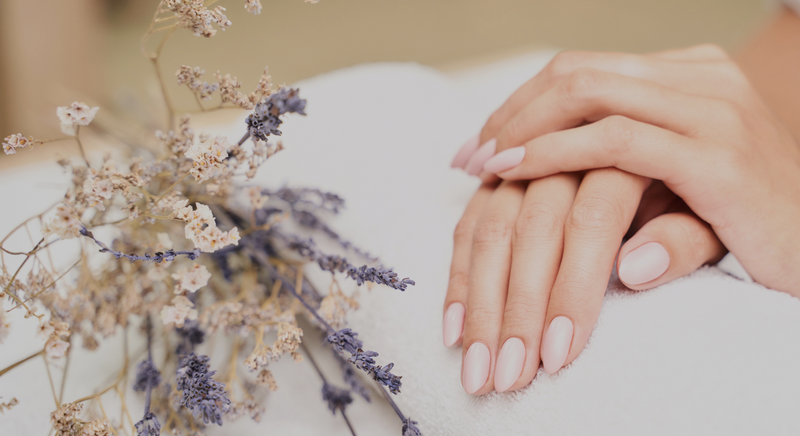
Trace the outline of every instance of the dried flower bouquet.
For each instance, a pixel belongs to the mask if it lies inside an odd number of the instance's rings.
[[[49,416],[56,435],[201,435],[204,427],[247,416],[258,422],[265,408],[258,399],[279,387],[268,366],[288,354],[295,362],[308,361],[320,376],[322,398],[334,414],[338,412],[354,435],[355,431],[345,412],[355,394],[370,402],[370,390],[365,384],[370,378],[401,419],[403,436],[421,435],[414,421],[404,415],[391,398],[400,392],[401,378],[393,373],[393,364],[378,365],[378,353],[364,349],[357,333],[346,327],[346,316],[358,303],[338,286],[336,273],[361,285],[383,285],[401,291],[415,282],[381,266],[378,260],[352,245],[323,222],[324,216],[339,213],[344,204],[340,196],[315,189],[265,189],[247,184],[266,161],[283,148],[281,142],[272,140],[287,114],[305,115],[306,102],[296,89],[274,87],[266,69],[253,93],[243,94],[235,77],[217,73],[213,85],[203,80],[204,70],[183,65],[176,73],[177,82],[193,93],[202,112],[234,107],[251,111],[239,140],[194,133],[189,114],[178,117],[167,93],[158,59],[173,32],[186,28],[197,36],[210,37],[231,25],[222,6],[211,7],[215,0],[162,0],[142,41],[142,50],[155,67],[168,113],[166,132],[156,131],[160,150],[139,149],[127,162],[87,155],[81,141],[81,129],[90,125],[100,109],[78,102],[56,109],[64,137],[44,141],[17,133],[4,138],[5,154],[52,142],[73,141],[82,159],[58,161],[73,176],[63,200],[45,212],[24,221],[0,242],[0,345],[12,332],[7,312],[24,311],[26,319],[38,323],[38,334],[46,341],[43,349],[0,371],[0,377],[32,359],[44,358],[56,408]],[[79,399],[63,398],[68,364],[58,393],[52,378],[49,361],[68,358],[78,335],[84,348],[94,350],[99,339],[119,334],[127,335],[130,330],[145,336],[147,347],[141,356],[130,355],[125,341],[125,360],[113,384],[98,387],[95,394]],[[299,319],[321,330],[338,361],[346,387],[327,381],[302,339]],[[214,334],[232,344],[222,375],[210,367],[204,340]],[[52,259],[56,245],[73,244],[80,250],[70,267],[57,270]],[[323,294],[304,275],[304,267],[311,263],[332,276],[330,289]],[[132,418],[123,394],[128,385],[144,396],[144,415]],[[6,248],[9,238],[24,231],[33,247],[24,252]],[[102,402],[105,395],[117,395],[123,406],[119,416],[108,416]],[[311,237],[323,236],[343,254],[326,254]],[[166,344],[167,355],[155,361],[152,343]],[[246,0],[244,6],[249,13],[260,14],[260,0]],[[87,404],[99,406],[94,420],[82,411]],[[0,412],[12,411],[18,400],[0,402]],[[146,49],[153,36],[161,37],[154,52]],[[220,103],[211,109],[203,104],[218,96]],[[360,259],[363,265],[351,263],[344,255]],[[241,364],[250,374],[236,371]]]

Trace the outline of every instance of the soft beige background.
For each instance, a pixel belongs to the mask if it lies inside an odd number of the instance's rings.
[[[179,89],[171,77],[181,64],[205,67],[210,81],[214,72],[230,73],[242,80],[245,92],[254,86],[264,66],[269,65],[276,83],[290,83],[330,70],[366,62],[387,61],[414,61],[448,70],[541,47],[642,52],[711,41],[733,50],[769,18],[775,7],[763,0],[323,0],[316,5],[297,0],[263,0],[264,12],[254,17],[243,10],[243,0],[222,0],[218,3],[227,7],[233,26],[211,39],[198,38],[185,31],[177,33],[164,52],[163,69],[170,84],[170,91],[179,109],[195,109],[190,93]],[[147,126],[156,127],[162,118],[152,66],[138,51],[139,42],[158,0],[0,0],[0,137],[20,131],[41,138],[59,134],[53,106],[78,99],[103,105],[105,114],[131,112]]]

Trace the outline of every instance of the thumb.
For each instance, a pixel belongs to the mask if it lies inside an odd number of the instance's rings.
[[[618,277],[629,288],[639,290],[652,288],[688,274],[705,264],[716,263],[728,252],[710,226],[690,211],[664,214],[652,219],[639,229],[620,249],[617,264]]]

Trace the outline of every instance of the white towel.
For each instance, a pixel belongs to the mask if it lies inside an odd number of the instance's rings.
[[[403,376],[402,393],[395,397],[402,410],[416,420],[425,435],[522,435],[799,434],[800,422],[800,300],[730,276],[711,266],[688,277],[646,292],[629,292],[611,284],[594,334],[580,357],[553,377],[541,371],[531,385],[517,392],[476,397],[465,394],[460,384],[461,349],[444,349],[441,337],[441,316],[452,247],[451,233],[478,181],[448,167],[460,143],[475,134],[492,110],[548,61],[552,52],[517,58],[450,76],[413,64],[376,64],[337,71],[298,84],[308,101],[308,118],[292,117],[284,125],[286,149],[269,161],[258,178],[261,183],[319,187],[344,196],[348,209],[332,223],[345,237],[382,258],[385,263],[418,283],[404,292],[381,288],[361,292],[362,308],[351,316],[351,325],[368,348],[379,352],[378,363],[395,362],[395,373]],[[341,419],[331,416],[319,397],[319,382],[307,365],[286,360],[273,367],[282,389],[268,396],[267,411],[261,424],[242,421],[209,434],[349,434]],[[42,367],[14,370],[19,379],[0,378],[0,396],[21,396],[19,409],[0,415],[1,423],[10,422],[11,434],[32,434],[48,424],[28,406],[35,392],[43,400],[40,408],[50,410],[46,379],[31,379]],[[401,424],[385,407],[356,399],[349,415],[360,435],[398,435]],[[68,384],[68,397],[76,397],[92,388],[78,381]],[[232,138],[240,137],[243,122],[218,129]],[[76,364],[76,377],[90,380],[91,373]],[[120,357],[109,358],[108,373],[112,374]],[[1,346],[0,367],[6,360],[6,346]],[[0,192],[0,202],[13,194]],[[2,176],[2,187],[12,178]],[[26,321],[14,319],[17,328]]]

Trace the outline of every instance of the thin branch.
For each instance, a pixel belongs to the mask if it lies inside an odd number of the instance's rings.
[[[0,377],[14,368],[44,353],[44,350],[41,350],[17,362],[16,362],[1,370],[0,371]]]

